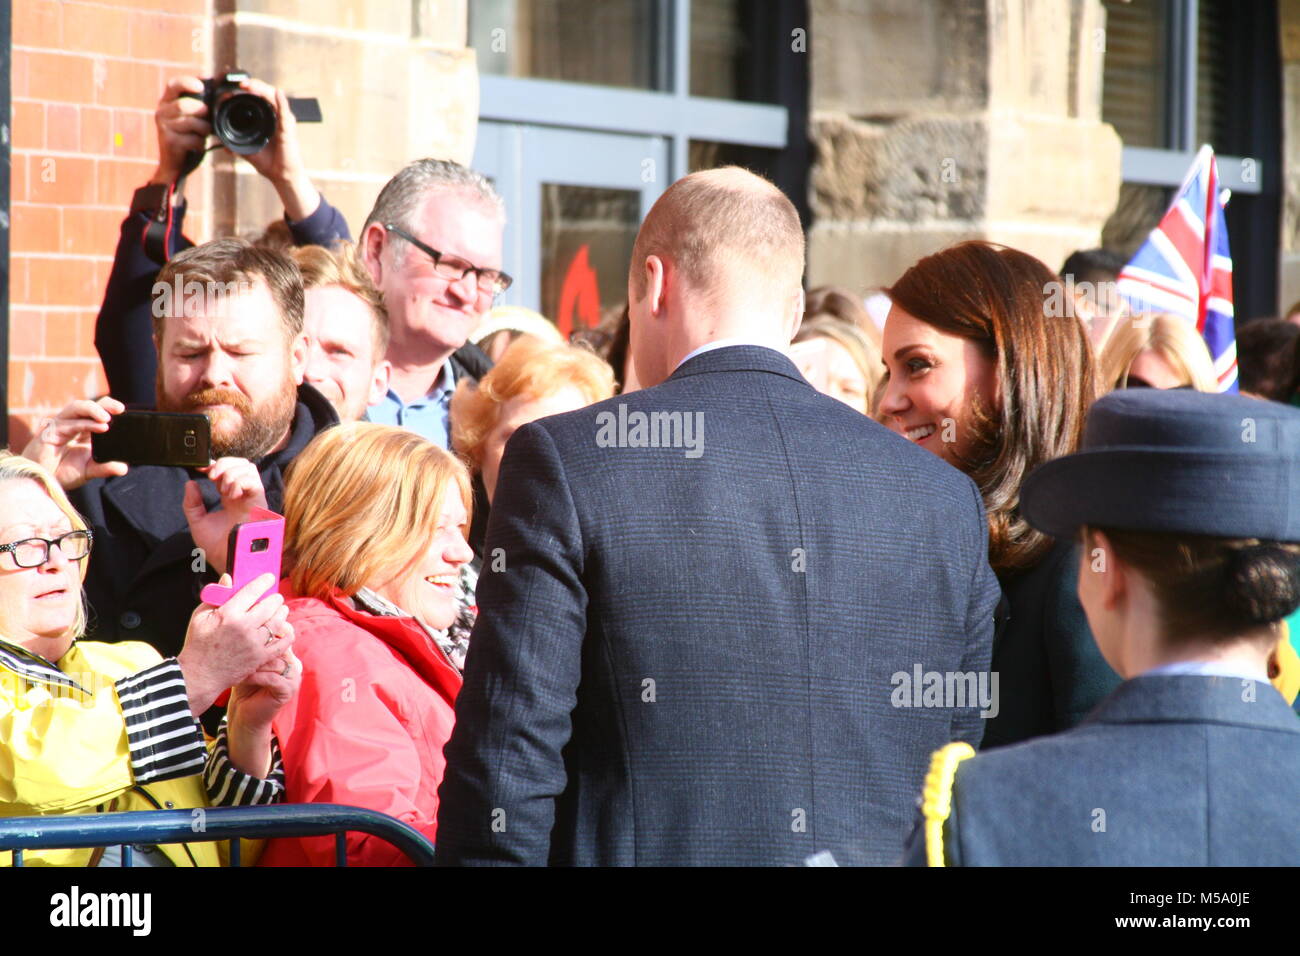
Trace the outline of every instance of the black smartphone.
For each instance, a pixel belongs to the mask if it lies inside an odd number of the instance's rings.
[[[154,412],[125,412],[113,417],[107,432],[92,434],[92,458],[98,462],[120,461],[130,465],[164,465],[188,467],[200,467],[210,464],[210,425],[208,417],[202,414]]]

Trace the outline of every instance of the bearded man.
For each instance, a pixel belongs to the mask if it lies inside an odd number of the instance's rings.
[[[153,331],[158,357],[156,396],[159,411],[207,414],[210,421],[212,466],[202,469],[95,462],[90,456],[90,434],[106,432],[125,406],[111,398],[74,401],[40,429],[23,453],[53,471],[93,530],[95,555],[84,583],[89,606],[88,637],[101,641],[141,640],[152,644],[164,657],[178,654],[201,588],[225,570],[228,531],[256,505],[281,511],[284,469],[318,432],[339,420],[325,397],[303,381],[309,342],[303,330],[304,291],[298,266],[283,253],[236,239],[219,239],[187,250],[166,263],[154,287]]]

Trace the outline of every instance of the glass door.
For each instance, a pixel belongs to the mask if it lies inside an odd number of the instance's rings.
[[[566,337],[577,329],[598,324],[602,313],[623,303],[632,246],[642,218],[664,188],[668,170],[668,144],[662,136],[601,133],[552,127],[481,121],[473,166],[493,180],[507,203],[504,269],[517,277],[503,301],[533,308],[552,319]]]

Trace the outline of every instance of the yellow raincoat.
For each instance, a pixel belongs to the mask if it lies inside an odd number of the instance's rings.
[[[138,642],[117,643],[75,642],[56,666],[79,686],[71,688],[12,670],[0,655],[0,817],[83,814],[138,810],[204,808],[209,802],[201,774],[137,785],[133,777],[125,722],[113,682],[159,663],[162,659],[154,647]],[[159,847],[175,866],[218,866],[226,863],[228,843],[169,844]],[[98,860],[100,851],[90,849],[25,851],[24,865],[87,866]],[[4,651],[38,660],[18,646],[0,640]],[[0,865],[12,865],[12,853],[0,851]],[[201,817],[196,814],[196,833]]]

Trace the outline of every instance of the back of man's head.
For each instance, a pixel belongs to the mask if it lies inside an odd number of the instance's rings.
[[[693,173],[673,183],[655,203],[641,227],[633,249],[631,268],[631,292],[639,301],[646,293],[645,259],[653,255],[666,262],[686,292],[714,305],[741,300],[773,302],[799,292],[804,266],[804,237],[798,214],[789,199],[770,182],[746,170],[732,166]]]
[[[411,162],[391,178],[381,190],[362,228],[362,234],[373,224],[392,224],[409,230],[418,208],[427,196],[436,191],[463,193],[469,201],[479,203],[493,210],[503,221],[505,217],[504,202],[489,180],[481,174],[454,161],[426,158]]]

